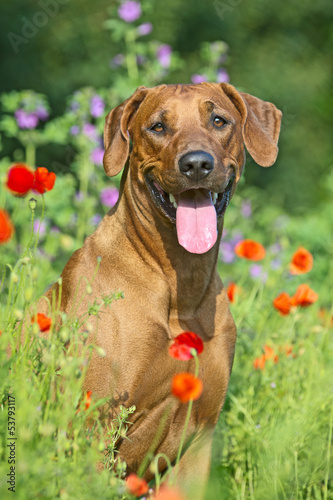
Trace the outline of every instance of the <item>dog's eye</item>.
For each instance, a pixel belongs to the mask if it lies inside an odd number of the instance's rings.
[[[157,122],[159,123],[154,124],[150,129],[154,131],[159,133],[164,131],[165,129],[164,125],[160,122]]]
[[[221,128],[225,125],[226,125],[227,122],[222,118],[218,116],[215,116],[213,120],[214,125],[219,128]]]

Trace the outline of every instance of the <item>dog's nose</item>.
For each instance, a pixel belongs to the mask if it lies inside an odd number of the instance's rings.
[[[210,172],[214,169],[214,160],[212,156],[208,153],[203,151],[194,151],[185,154],[180,158],[179,163],[179,168],[181,173],[186,176],[192,180],[199,181],[208,176]]]

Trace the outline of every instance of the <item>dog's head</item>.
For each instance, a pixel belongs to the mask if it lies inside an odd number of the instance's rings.
[[[157,213],[166,223],[176,226],[178,241],[188,251],[194,253],[205,253],[215,244],[217,237],[217,224],[222,218],[242,172],[245,161],[244,145],[254,160],[261,166],[270,166],[275,162],[278,150],[277,145],[282,114],[274,105],[237,90],[229,84],[204,83],[189,85],[163,85],[150,89],[140,86],[130,98],[107,115],[104,136],[105,151],[104,166],[107,175],[113,176],[119,173],[130,155],[130,167],[133,180],[143,187],[149,195],[149,202]],[[130,139],[133,143],[130,153]]]

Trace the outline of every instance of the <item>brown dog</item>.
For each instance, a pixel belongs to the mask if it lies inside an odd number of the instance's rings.
[[[225,290],[216,270],[224,213],[242,172],[245,161],[244,143],[252,158],[261,166],[271,166],[276,159],[281,113],[274,105],[247,94],[239,92],[232,85],[204,83],[196,85],[163,85],[149,89],[142,86],[125,102],[110,112],[106,118],[104,167],[108,176],[115,176],[125,166],[118,203],[104,218],[97,229],[73,255],[63,271],[61,310],[71,313],[77,287],[84,296],[86,285],[81,276],[91,280],[95,269],[97,257],[102,257],[99,270],[91,285],[93,293],[82,300],[76,313],[84,313],[92,299],[116,291],[123,291],[124,297],[102,312],[96,329],[90,339],[107,353],[103,359],[93,354],[83,387],[100,397],[112,396],[111,403],[107,409],[109,420],[120,406],[137,406],[127,436],[119,445],[120,457],[127,462],[127,472],[137,471],[153,440],[163,415],[172,400],[173,406],[155,452],[167,454],[171,462],[175,461],[188,405],[174,401],[170,391],[172,375],[184,371],[194,372],[194,361],[177,361],[168,354],[169,343],[181,332],[190,330],[198,334],[204,342],[204,350],[200,357],[200,374],[204,387],[202,397],[194,403],[188,430],[188,438],[204,433],[199,454],[192,453],[194,444],[187,449],[181,458],[178,477],[182,484],[192,477],[204,482],[209,472],[212,431],[218,419],[225,397],[233,361],[236,332]],[[198,490],[191,498],[201,498],[202,493]],[[145,477],[151,480],[152,474],[147,470]],[[46,296],[52,298],[52,288]],[[160,460],[161,469],[167,465]]]

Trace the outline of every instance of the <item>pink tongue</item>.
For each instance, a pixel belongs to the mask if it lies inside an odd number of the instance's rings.
[[[212,248],[216,241],[217,237],[217,218],[215,209],[208,191],[198,190],[190,190],[179,195],[177,200],[178,206],[176,214],[176,225],[179,244],[185,248],[189,252],[199,254],[205,253]]]

